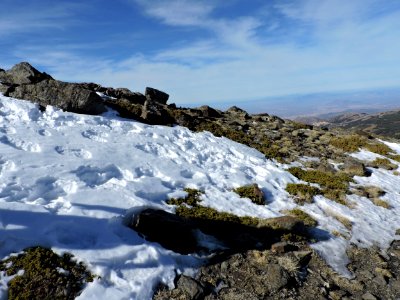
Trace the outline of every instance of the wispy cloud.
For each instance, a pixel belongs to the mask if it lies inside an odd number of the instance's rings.
[[[150,20],[182,32],[189,38],[161,47],[149,54],[144,51],[134,51],[123,58],[108,58],[104,56],[90,56],[90,51],[82,51],[83,46],[69,47],[68,43],[49,48],[45,45],[21,46],[14,50],[14,55],[45,67],[47,71],[61,79],[99,82],[105,85],[129,87],[134,90],[143,90],[145,86],[153,86],[169,92],[172,100],[179,103],[202,102],[214,103],[226,101],[242,101],[282,95],[379,88],[399,85],[400,71],[400,40],[398,36],[400,25],[400,6],[391,0],[383,2],[375,0],[323,0],[273,1],[264,8],[259,7],[253,14],[238,13],[229,17],[221,12],[221,7],[215,1],[195,0],[132,0]]]
[[[12,1],[4,0],[0,5],[0,37],[11,36],[16,34],[38,32],[42,33],[41,30],[52,29],[64,29],[69,26],[76,24],[76,20],[72,18],[74,12],[84,7],[85,4],[49,2],[47,3],[39,2],[39,4],[30,4],[20,0]]]

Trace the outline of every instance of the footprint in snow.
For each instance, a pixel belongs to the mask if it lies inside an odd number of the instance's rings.
[[[123,180],[123,174],[117,166],[111,164],[102,168],[98,167],[86,166],[80,166],[77,170],[73,171],[81,181],[85,182],[87,186],[91,187],[95,187],[103,184],[114,178],[119,180]]]
[[[67,155],[74,156],[79,158],[88,159],[92,158],[92,153],[89,151],[82,149],[73,149],[65,148],[61,146],[57,146],[54,148],[57,153],[61,155]]]
[[[82,136],[91,140],[104,143],[105,143],[109,141],[105,138],[108,137],[108,134],[103,132],[97,132],[96,130],[90,129],[91,130],[87,130],[83,132],[82,131]]]
[[[0,142],[4,144],[19,150],[21,150],[29,152],[41,152],[41,149],[39,145],[35,143],[29,142],[24,141],[19,139],[7,137],[8,136],[4,136],[0,138]]]
[[[44,129],[42,129],[38,131],[39,134],[43,136],[51,136],[52,134],[48,131]]]

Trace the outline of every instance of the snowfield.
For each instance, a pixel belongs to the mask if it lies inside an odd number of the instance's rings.
[[[243,216],[252,216],[268,218],[282,215],[281,210],[293,208],[297,206],[285,191],[286,183],[300,181],[284,170],[284,166],[267,159],[258,151],[224,138],[218,138],[209,133],[194,133],[183,127],[152,126],[119,118],[112,111],[100,117],[63,112],[49,106],[43,114],[35,104],[0,95],[0,259],[31,246],[40,245],[50,247],[57,253],[69,252],[86,264],[93,273],[102,277],[87,285],[78,299],[150,299],[155,285],[161,281],[171,286],[177,272],[192,272],[203,259],[189,255],[181,255],[165,249],[156,243],[147,242],[134,231],[123,225],[125,218],[142,207],[153,207],[173,212],[173,207],[166,204],[165,199],[184,195],[183,188],[188,187],[204,190],[202,205]],[[315,203],[301,207],[320,222],[318,228],[329,234],[334,230],[341,233],[349,239],[330,235],[330,239],[313,245],[336,270],[350,276],[345,267],[347,260],[345,249],[351,243],[366,246],[377,245],[384,248],[395,238],[395,232],[400,226],[400,177],[389,171],[373,169],[371,177],[356,177],[357,184],[379,186],[388,193],[383,197],[391,206],[391,210],[376,206],[370,200],[353,195],[348,199],[355,203],[354,208],[348,208],[319,196],[315,198]],[[257,182],[268,198],[265,206],[256,205],[232,192],[233,188]],[[332,211],[353,221],[352,233],[331,215]],[[0,277],[0,299],[6,299],[7,278],[3,273]],[[364,159],[374,156],[363,151],[354,155]],[[400,154],[400,145],[388,144]]]

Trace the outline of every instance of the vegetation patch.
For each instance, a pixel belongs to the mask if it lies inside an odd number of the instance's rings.
[[[364,136],[357,135],[346,135],[332,138],[330,141],[330,144],[337,148],[342,150],[346,152],[356,152],[361,148],[365,148],[370,151],[379,154],[383,155],[387,155],[391,153],[392,149],[388,146],[380,142],[376,141],[371,142]]]
[[[306,226],[313,227],[317,226],[318,222],[308,214],[302,210],[297,208],[294,209],[285,211],[283,212],[286,213],[291,216],[293,216],[301,220]]]
[[[337,213],[332,210],[328,210],[326,211],[327,215],[328,215],[334,218],[338,221],[344,225],[344,227],[350,231],[352,230],[353,223],[347,218]]]
[[[367,142],[368,142],[366,138],[362,136],[358,135],[344,135],[346,136],[335,137],[330,140],[330,144],[337,148],[342,150],[346,152],[355,152],[359,150],[362,147],[366,146]]]
[[[289,183],[286,187],[286,191],[290,194],[294,196],[295,196],[295,200],[298,204],[311,203],[313,202],[313,197],[317,195],[322,193],[320,189],[306,184],[299,184]]]
[[[319,170],[305,170],[299,167],[293,167],[288,169],[290,173],[301,180],[308,182],[313,183],[319,184],[322,188],[322,193],[325,197],[343,205],[347,205],[346,196],[349,186],[349,182],[353,181],[351,177],[347,174],[342,172],[336,173],[327,172]]]
[[[185,188],[184,190],[187,194],[187,196],[183,198],[172,198],[166,201],[167,204],[172,205],[176,205],[178,206],[183,204],[184,203],[191,206],[198,206],[199,201],[200,203],[200,198],[199,198],[202,193],[199,190],[190,188]]]
[[[267,158],[275,159],[280,162],[283,162],[285,157],[287,157],[287,153],[280,151],[281,147],[266,137],[263,137],[256,139],[252,136],[240,130],[234,130],[230,128],[221,125],[215,122],[204,122],[196,126],[195,130],[196,132],[209,131],[214,135],[218,137],[222,137],[222,136],[234,141],[248,146],[254,148],[264,154]]]
[[[387,145],[380,142],[376,142],[372,143],[369,143],[364,147],[368,150],[377,154],[384,155],[389,155],[392,151],[392,149],[388,146]]]
[[[388,170],[392,170],[397,169],[398,166],[390,161],[389,159],[385,158],[377,158],[369,164],[371,165],[369,166],[376,168],[382,168]]]
[[[372,200],[375,205],[378,206],[388,209],[390,208],[389,202],[388,204],[387,202],[383,200],[378,198],[375,198]]]
[[[258,222],[256,218],[246,217],[239,217],[233,214],[228,213],[224,212],[220,212],[212,208],[206,207],[199,204],[200,200],[200,196],[202,192],[196,189],[186,188],[183,190],[189,194],[184,198],[172,198],[167,200],[167,204],[179,206],[176,209],[176,214],[181,217],[187,219],[212,220],[217,221],[221,221],[240,224],[250,226],[256,226]],[[189,205],[190,207],[186,206]]]
[[[83,263],[77,263],[72,260],[73,256],[67,253],[60,256],[55,253],[50,249],[39,247],[26,248],[23,253],[16,256],[12,256],[0,262],[0,271],[4,271],[7,276],[17,275],[11,280],[8,284],[8,300],[19,299],[74,299],[80,294],[84,287],[85,283],[92,282],[95,277],[86,268]],[[22,275],[18,275],[20,271],[23,271]]]
[[[237,188],[233,190],[236,193],[242,198],[248,198],[254,203],[260,205],[264,205],[265,203],[265,198],[264,194],[258,186],[257,184],[251,184],[253,185],[248,185],[240,187]]]
[[[299,179],[307,182],[319,184],[321,187],[330,189],[347,190],[349,185],[349,182],[353,181],[351,177],[347,174],[343,173],[337,173],[335,174],[330,172],[326,172],[318,170],[305,170],[299,167],[292,167],[288,169],[290,173]]]
[[[176,214],[181,217],[186,219],[197,220],[195,219],[202,220],[209,220],[226,222],[240,224],[248,226],[256,227],[258,223],[257,218],[249,217],[239,217],[233,214],[228,213],[224,212],[220,212],[212,208],[201,206],[192,207],[190,208],[182,205],[176,208]]]

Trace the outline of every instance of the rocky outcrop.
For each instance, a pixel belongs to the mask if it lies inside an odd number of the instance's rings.
[[[8,96],[20,99],[25,99],[30,100],[43,106],[50,105],[72,112],[90,114],[98,114],[106,111],[104,106],[101,101],[101,98],[95,93],[82,88],[78,85],[54,80],[44,80],[34,84],[24,84],[14,87],[12,91],[8,91]]]
[[[47,79],[53,79],[52,77],[44,72],[42,73],[36,69],[26,62],[22,62],[14,66],[6,72],[4,78],[0,77],[0,81],[8,83],[17,85],[28,84],[34,84],[42,81]]]
[[[0,80],[2,84],[0,91],[6,95],[15,98],[29,100],[43,106],[52,105],[67,111],[90,114],[98,114],[106,111],[101,99],[96,93],[81,87],[79,84],[63,82],[55,80],[48,74],[40,72],[28,63],[24,62],[16,65],[8,71],[0,72]]]
[[[355,299],[400,299],[400,241],[394,241],[390,247],[383,253],[378,248],[363,249],[353,246],[347,251],[351,262],[347,268],[354,274],[354,278],[348,279],[333,271],[320,256],[307,245],[298,243],[293,247],[281,252],[270,250],[252,250],[242,253],[237,253],[227,257],[215,257],[210,260],[207,265],[202,267],[194,278],[181,275],[177,277],[174,289],[170,290],[166,287],[160,287],[155,293],[153,299],[158,300],[168,299],[173,300],[183,299],[188,300],[200,299],[211,300],[226,300],[236,299],[240,300],[259,299],[297,299],[301,300],[318,299]]]
[[[218,240],[225,248],[228,252],[238,252],[249,249],[264,248],[268,248],[273,244],[280,241],[282,236],[286,234],[293,234],[307,238],[308,232],[303,222],[296,218],[289,216],[285,216],[268,219],[260,219],[252,226],[234,222],[201,218],[193,218],[183,217],[160,210],[152,209],[146,209],[134,215],[128,226],[142,235],[150,241],[157,242],[166,248],[176,252],[185,254],[192,253],[203,253],[209,249],[203,247],[198,239],[198,232],[200,231],[207,235],[211,236]]]
[[[145,92],[145,96],[148,101],[150,101],[157,102],[162,104],[166,104],[169,98],[169,96],[168,94],[164,92],[150,87],[146,87]]]

